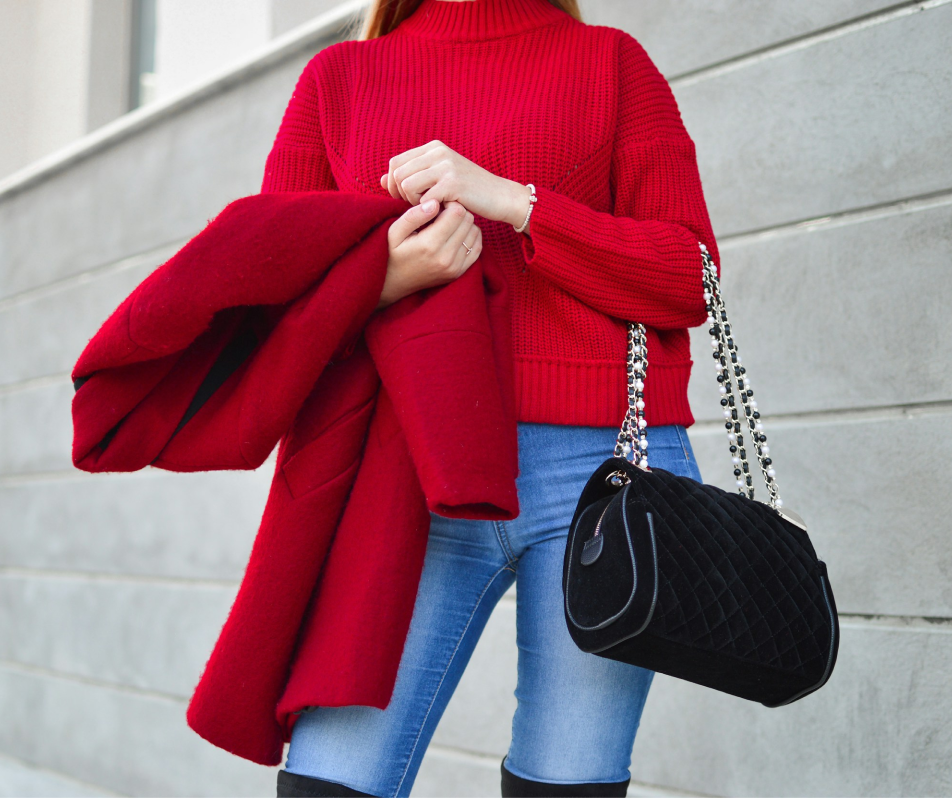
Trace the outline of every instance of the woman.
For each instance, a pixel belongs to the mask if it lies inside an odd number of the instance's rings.
[[[515,581],[517,588],[518,683],[511,746],[501,765],[503,795],[625,795],[632,748],[653,673],[578,650],[568,635],[562,608],[561,576],[568,526],[587,477],[611,454],[626,410],[626,320],[642,321],[648,328],[649,367],[644,396],[651,465],[701,480],[685,429],[694,422],[686,392],[691,366],[688,329],[705,321],[699,241],[718,259],[693,150],[669,86],[636,40],[616,28],[583,24],[575,0],[377,0],[369,6],[360,38],[328,46],[311,60],[298,81],[266,165],[262,191],[342,190],[392,194],[414,205],[389,228],[389,262],[380,308],[412,292],[456,279],[490,246],[504,263],[511,288],[518,406],[520,516],[509,522],[450,519],[432,514],[424,569],[392,699],[385,710],[366,706],[314,707],[297,718],[277,794],[408,796],[426,748],[495,604]]]

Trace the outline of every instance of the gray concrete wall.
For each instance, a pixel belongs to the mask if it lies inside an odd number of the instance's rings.
[[[592,0],[582,7],[588,21],[624,28],[639,38],[671,81],[699,154],[702,176],[721,246],[726,298],[765,418],[784,500],[804,516],[829,567],[844,630],[838,665],[827,688],[788,708],[773,710],[658,676],[633,753],[633,795],[673,792],[721,795],[952,795],[952,690],[947,683],[952,646],[952,507],[943,464],[952,426],[952,386],[944,344],[951,331],[952,282],[947,267],[952,251],[951,60],[952,2],[739,2],[735,0]],[[0,795],[274,795],[274,770],[250,764],[203,742],[185,726],[184,707],[235,594],[264,504],[273,461],[253,473],[86,475],[70,467],[69,369],[100,323],[128,292],[230,200],[257,190],[264,159],[295,79],[307,58],[335,36],[313,29],[225,79],[112,124],[52,166],[0,184],[0,711]],[[498,762],[508,745],[515,687],[515,604],[512,590],[499,604],[427,753],[415,795],[498,795]],[[707,345],[699,331],[691,401],[700,422],[690,431],[707,481],[728,485],[730,476]]]

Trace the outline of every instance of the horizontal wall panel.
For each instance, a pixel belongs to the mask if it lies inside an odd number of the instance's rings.
[[[195,687],[232,604],[237,588],[211,586],[138,584],[125,581],[11,575],[0,573],[0,659],[96,680],[187,698]]]
[[[83,784],[48,770],[35,767],[5,756],[0,756],[0,798],[111,798],[117,794]]]
[[[857,571],[843,599],[853,611],[932,615],[952,615],[952,595],[943,576],[952,566],[942,527],[929,519],[946,513],[941,450],[934,447],[935,438],[952,434],[949,415],[919,415],[831,421],[816,425],[767,419],[767,428],[783,497],[811,522],[811,532],[822,537],[825,529],[838,530],[837,536],[816,541],[825,553],[840,545]],[[15,484],[0,489],[2,517],[24,519],[16,528],[5,524],[1,540],[4,564],[44,568],[69,568],[202,578],[239,579],[263,509],[273,466],[265,464],[257,473],[82,475],[76,480]],[[695,428],[690,432],[705,480],[728,487],[731,475],[724,430]],[[887,566],[899,552],[918,578],[912,582]],[[883,584],[881,571],[896,573],[895,583]],[[898,450],[884,447],[886,439],[900,443]],[[921,591],[923,578],[937,589]],[[902,468],[884,468],[887,460]]]
[[[6,347],[0,363],[0,386],[54,374],[69,374],[87,343],[116,308],[152,270],[174,254],[175,248],[165,248],[149,256],[131,259],[128,268],[119,268],[102,275],[91,275],[88,280],[72,281],[7,304],[0,303],[0,341],[17,342]]]
[[[580,4],[585,22],[622,28],[638,39],[662,72],[669,77],[767,47],[895,5],[895,0],[838,0],[834,3],[817,0],[799,0],[795,3],[778,3],[771,0],[682,0],[674,7],[664,0],[584,0]]]
[[[952,735],[948,734],[952,695],[948,688],[948,663],[952,655],[952,634],[948,625],[929,630],[913,626],[844,623],[837,663],[830,681],[819,691],[787,707],[771,708],[661,675],[654,681],[634,748],[632,771],[635,780],[659,784],[670,784],[711,795],[752,796],[845,796],[948,795],[952,790],[952,776],[947,765],[952,759]]]
[[[946,341],[952,340],[952,271],[952,204],[848,224],[813,228],[729,243],[722,254],[723,292],[742,361],[749,369],[758,405],[769,421],[770,415],[952,400],[952,371]],[[696,360],[688,394],[698,420],[722,419],[707,324],[692,330],[692,358]]]
[[[128,474],[77,474],[75,478],[29,481],[0,485],[0,518],[16,520],[0,525],[0,563],[7,567],[197,579],[239,580],[243,574],[265,505],[275,466],[273,455],[254,472],[234,471],[178,473],[149,468]]]
[[[785,422],[765,427],[782,500],[805,519],[816,550],[827,563],[839,611],[846,613],[952,617],[952,550],[947,519],[952,518],[952,492],[948,491],[947,454],[936,442],[952,440],[952,413],[885,416],[879,419],[830,419],[816,424]],[[704,481],[736,491],[724,428],[689,432]],[[758,466],[753,464],[755,496],[766,498]]]
[[[4,442],[0,450],[0,476],[43,474],[49,472],[81,472],[72,464],[73,425],[71,405],[75,390],[67,377],[49,382],[42,382],[5,393],[0,393],[0,441]]]
[[[0,395],[0,475],[23,474],[53,471],[65,471],[73,469],[71,454],[72,448],[72,426],[71,405],[74,389],[67,377],[50,383],[41,383]]]
[[[762,228],[952,188],[952,138],[946,134],[952,122],[952,60],[945,55],[952,26],[952,4],[945,4],[739,68],[674,86],[688,131],[696,141],[701,174],[715,231],[720,235]]]
[[[158,120],[155,124],[49,178],[25,192],[0,197],[0,297],[4,297],[141,252],[193,236],[232,199],[258,192],[268,152],[299,73],[312,53],[308,53],[202,102]]]
[[[185,720],[186,703],[110,688],[8,666],[0,665],[0,704],[3,708],[3,722],[0,726],[0,748],[15,757],[128,796],[263,796],[274,795],[277,769],[263,767],[212,746],[188,727]]]

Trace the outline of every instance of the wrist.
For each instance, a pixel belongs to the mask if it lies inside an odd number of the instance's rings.
[[[375,311],[386,307],[395,302],[399,297],[396,295],[393,284],[386,281],[378,301]]]
[[[530,208],[532,192],[528,185],[521,184],[511,180],[512,186],[512,199],[510,204],[511,208],[506,220],[510,224],[515,228],[520,228],[526,222],[526,218]],[[522,232],[529,233],[529,226],[528,224]]]

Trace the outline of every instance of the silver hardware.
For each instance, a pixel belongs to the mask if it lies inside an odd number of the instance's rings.
[[[721,293],[716,266],[705,245],[699,242],[702,259],[702,282],[708,316],[707,320],[718,376],[719,388],[737,484],[738,493],[754,500],[754,490],[740,418],[742,409],[769,496],[767,504],[793,523],[806,529],[802,518],[782,506],[766,436],[747,373],[737,349]],[[647,470],[647,445],[643,390],[648,363],[645,328],[641,323],[628,322],[627,376],[628,380],[628,408],[616,441],[614,455],[628,459],[628,453],[634,453],[634,464]],[[607,482],[619,472],[613,472],[606,477]],[[740,401],[740,409],[735,398],[735,392]]]
[[[609,506],[610,502],[605,505],[602,511],[596,524],[592,537],[596,537],[600,535],[600,529],[603,518],[606,513]]]
[[[804,531],[808,531],[805,522],[799,514],[785,507],[781,508],[774,507],[773,509],[782,517],[800,528]]]
[[[631,481],[629,477],[623,470],[617,470],[608,474],[605,478],[605,482],[609,485],[613,487],[619,488]]]

